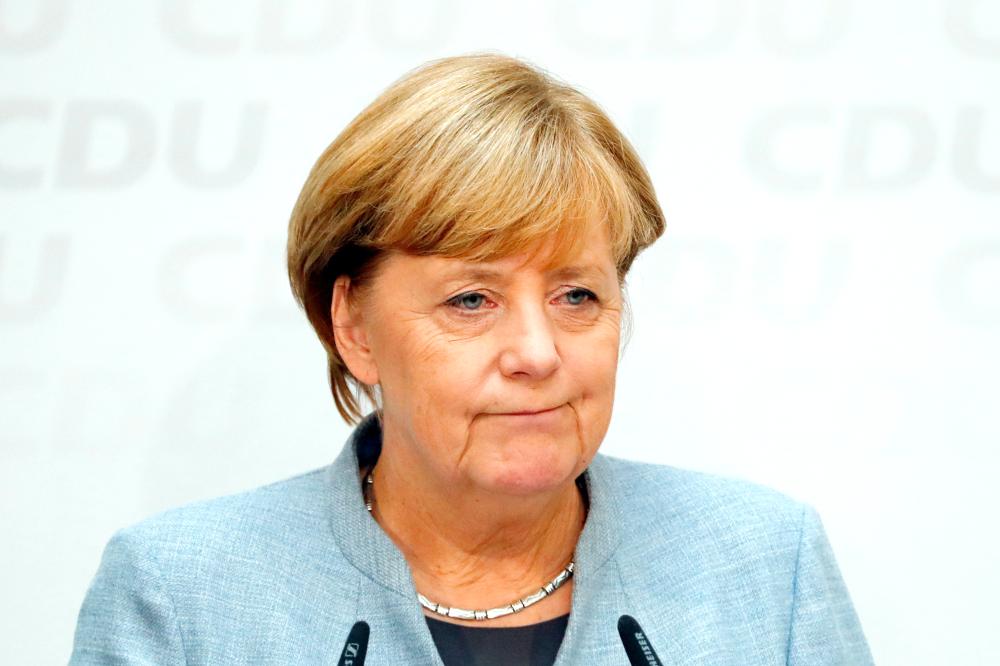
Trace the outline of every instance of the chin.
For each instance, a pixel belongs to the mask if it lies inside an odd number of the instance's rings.
[[[528,495],[549,492],[569,483],[573,482],[578,465],[577,455],[569,455],[565,448],[555,451],[541,451],[537,450],[507,459],[489,470],[490,484],[496,492],[515,495]]]

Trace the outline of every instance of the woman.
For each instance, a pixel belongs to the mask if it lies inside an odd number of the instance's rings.
[[[600,109],[580,93],[516,59],[483,54],[435,61],[396,82],[356,118],[318,159],[291,216],[287,254],[292,288],[327,351],[334,402],[344,418],[358,426],[335,461],[323,469],[243,494],[173,510],[118,533],[111,541],[81,611],[72,663],[312,663],[427,664],[696,664],[866,664],[872,659],[817,515],[812,509],[762,487],[672,468],[615,460],[597,453],[610,421],[624,312],[623,281],[636,255],[663,233],[664,221],[647,174],[632,148]],[[363,418],[363,398],[377,407]]]

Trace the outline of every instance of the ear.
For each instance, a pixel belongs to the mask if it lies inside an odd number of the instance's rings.
[[[346,276],[339,276],[334,284],[331,302],[331,316],[333,324],[333,332],[337,350],[353,376],[358,380],[368,385],[375,385],[379,382],[378,371],[370,345],[366,326],[357,303],[350,298],[351,280]]]

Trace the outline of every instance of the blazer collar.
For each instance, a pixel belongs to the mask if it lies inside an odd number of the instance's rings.
[[[383,586],[411,600],[417,594],[408,566],[401,552],[367,511],[363,499],[360,472],[362,463],[367,465],[376,460],[381,449],[381,426],[373,412],[365,417],[349,436],[341,452],[328,469],[330,505],[330,522],[335,539],[345,558],[362,573]],[[575,586],[577,590],[601,568],[615,551],[620,540],[621,510],[615,498],[613,463],[601,454],[597,454],[583,475],[589,495],[589,511],[575,553]]]

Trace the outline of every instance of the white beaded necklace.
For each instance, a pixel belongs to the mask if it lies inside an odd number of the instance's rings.
[[[574,569],[574,562],[570,561],[566,567],[554,578],[543,586],[536,592],[525,597],[518,599],[507,605],[488,609],[472,610],[446,606],[432,601],[418,592],[417,597],[421,606],[439,615],[456,619],[467,620],[487,620],[501,617],[519,612],[545,598],[550,595],[572,577]],[[374,504],[373,475],[369,470],[363,485],[363,495],[368,512],[372,513]]]

